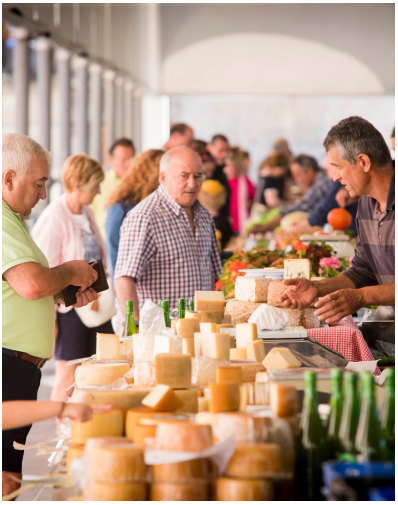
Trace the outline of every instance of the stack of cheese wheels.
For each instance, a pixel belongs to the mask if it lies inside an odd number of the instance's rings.
[[[151,501],[207,501],[209,497],[209,480],[211,473],[211,466],[206,458],[200,457],[200,453],[211,446],[213,442],[212,430],[211,426],[194,424],[189,422],[181,423],[172,422],[166,423],[160,422],[157,426],[154,446],[158,449],[166,451],[176,451],[194,453],[198,453],[198,458],[188,460],[177,463],[158,464],[152,466],[152,481],[150,495]]]

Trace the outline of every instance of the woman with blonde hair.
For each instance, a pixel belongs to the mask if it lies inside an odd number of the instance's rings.
[[[108,253],[109,272],[113,282],[114,272],[117,258],[120,236],[120,228],[125,217],[130,210],[157,189],[159,185],[159,170],[160,160],[165,150],[151,149],[146,151],[134,159],[130,167],[123,177],[119,185],[112,194],[108,202],[108,209],[105,224],[106,241]]]
[[[104,173],[99,163],[84,154],[72,155],[65,161],[62,171],[62,182],[65,193],[45,208],[32,230],[32,236],[47,258],[50,269],[68,261],[83,260],[89,262],[101,259],[105,264],[106,254],[105,246],[89,205],[100,191],[99,185],[104,180]],[[95,313],[93,304],[94,321],[98,320],[98,325],[89,327],[83,322],[81,310],[59,304],[57,308],[55,330],[56,335],[55,348],[56,371],[54,385],[51,396],[52,401],[66,401],[72,392],[64,390],[73,384],[76,365],[66,366],[68,361],[91,356],[96,353],[96,333],[114,333],[108,314]]]

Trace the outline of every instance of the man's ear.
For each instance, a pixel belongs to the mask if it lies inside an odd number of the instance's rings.
[[[14,171],[10,169],[7,169],[3,174],[3,185],[8,191],[12,191],[13,187],[13,183],[16,175]]]
[[[159,178],[160,182],[163,186],[165,185],[166,173],[167,172],[161,171],[163,172],[159,172]]]
[[[366,173],[370,173],[369,172],[371,168],[371,161],[368,155],[362,153],[358,155],[357,162],[358,166]]]

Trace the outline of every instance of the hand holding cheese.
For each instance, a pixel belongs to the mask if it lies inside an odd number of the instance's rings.
[[[262,363],[266,369],[282,369],[297,368],[301,367],[301,363],[288,348],[278,347],[274,347],[266,356]]]

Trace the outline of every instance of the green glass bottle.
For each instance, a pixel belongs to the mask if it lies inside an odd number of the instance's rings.
[[[326,437],[329,454],[329,459],[334,459],[339,451],[338,433],[343,409],[343,399],[342,380],[343,374],[341,369],[331,369],[331,388],[330,409],[330,413],[328,422],[327,437]]]
[[[304,396],[302,414],[299,433],[296,447],[297,451],[295,479],[295,499],[300,501],[317,500],[325,500],[320,490],[323,484],[321,463],[327,459],[327,452],[324,429],[321,422],[318,412],[318,397],[316,387],[316,374],[311,370],[304,372]]]
[[[188,309],[189,311],[193,311],[195,310],[194,307],[194,300],[192,299],[190,299],[188,303]]]
[[[124,329],[123,333],[123,337],[127,337],[137,333],[137,330],[135,322],[134,315],[133,301],[129,300],[127,301],[126,302],[126,315]]]
[[[338,433],[339,447],[342,456],[355,455],[355,438],[358,425],[360,408],[359,398],[357,388],[357,375],[352,372],[348,371],[344,373],[344,404]]]
[[[360,415],[355,441],[355,448],[358,455],[357,458],[359,462],[378,461],[386,461],[386,443],[383,432],[380,425],[376,405],[374,383],[374,376],[368,372],[363,371],[360,374],[361,389],[362,393]]]
[[[179,299],[178,305],[178,309],[179,319],[184,319],[185,317],[185,299]]]
[[[162,302],[162,306],[165,320],[166,327],[171,327],[171,323],[169,313],[169,303],[167,300],[163,300]]]
[[[388,458],[389,461],[395,461],[395,369],[387,369],[387,374],[385,380],[385,394],[380,416],[381,420],[381,427],[383,431],[387,446]]]
[[[162,301],[163,300],[159,299],[158,304],[159,307],[162,307]]]

